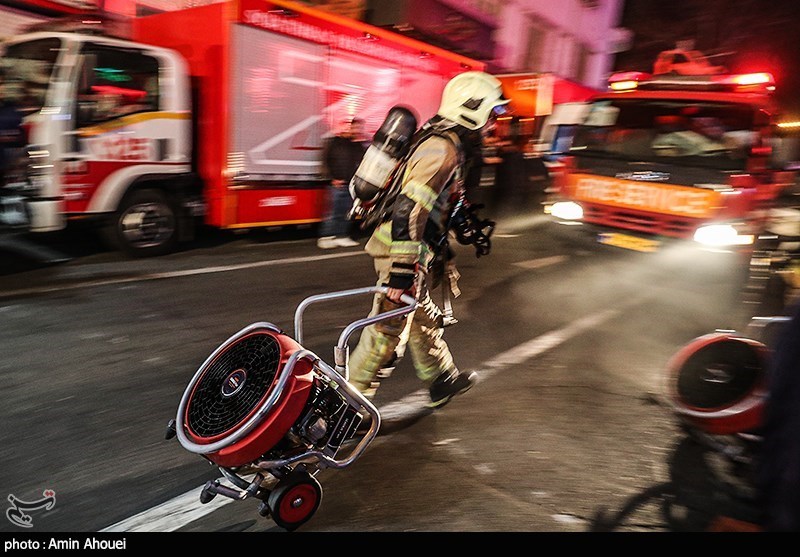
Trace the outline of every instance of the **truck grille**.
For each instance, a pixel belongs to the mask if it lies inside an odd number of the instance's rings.
[[[636,212],[628,210],[605,206],[586,204],[584,208],[584,221],[595,224],[650,234],[679,238],[690,238],[696,229],[697,223],[691,219],[678,217],[670,215],[661,215],[650,213]]]

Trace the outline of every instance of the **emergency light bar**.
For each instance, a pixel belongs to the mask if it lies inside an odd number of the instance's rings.
[[[609,79],[609,88],[613,91],[621,92],[639,89],[654,90],[686,90],[690,89],[712,91],[749,92],[771,92],[775,90],[775,82],[771,73],[763,72],[744,74],[700,76],[666,75],[653,76],[644,72],[620,72],[612,75]]]
[[[621,72],[613,74],[609,79],[609,88],[615,91],[623,91],[636,89],[640,81],[644,81],[652,79],[652,75],[645,72],[640,72],[633,71],[629,72]]]
[[[774,79],[771,74],[764,72],[759,72],[759,73],[736,75],[730,77],[730,81],[735,84],[740,86],[757,85],[774,85]]]

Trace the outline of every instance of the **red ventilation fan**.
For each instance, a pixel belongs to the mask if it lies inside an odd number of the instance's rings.
[[[667,368],[672,379],[672,397],[676,412],[693,426],[708,434],[723,435],[755,431],[761,422],[766,392],[765,377],[769,353],[767,347],[758,341],[727,332],[717,332],[694,339],[674,355]]]
[[[260,500],[259,514],[271,517],[282,528],[293,530],[310,519],[321,503],[322,489],[315,476],[323,468],[344,468],[353,463],[376,436],[380,423],[379,411],[348,382],[348,339],[353,332],[367,325],[407,314],[416,309],[416,301],[411,296],[402,296],[406,306],[353,322],[342,332],[334,352],[336,364],[333,368],[302,346],[302,314],[310,304],[350,296],[387,291],[386,287],[370,287],[311,296],[300,303],[295,314],[295,339],[290,337],[268,322],[250,324],[221,344],[199,368],[184,391],[175,419],[168,426],[167,438],[176,436],[184,448],[216,464],[227,482],[216,480],[207,483],[199,498],[206,504],[219,494],[238,500],[254,497]],[[372,419],[366,432],[358,432],[358,426],[368,414]]]

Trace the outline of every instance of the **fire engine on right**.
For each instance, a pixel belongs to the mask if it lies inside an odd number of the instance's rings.
[[[770,73],[686,75],[676,71],[656,74],[625,72],[611,75],[608,90],[595,96],[588,104],[587,116],[576,130],[561,170],[554,175],[544,209],[564,230],[590,237],[601,244],[647,252],[657,252],[672,243],[681,241],[741,253],[751,265],[744,289],[747,299],[763,305],[767,292],[780,288],[773,296],[782,307],[794,286],[786,279],[795,275],[788,271],[797,261],[797,246],[791,242],[800,237],[800,216],[795,173],[788,162],[796,155],[787,151],[788,142],[778,124],[778,107],[774,97],[775,83]],[[752,314],[764,313],[765,307],[755,307]]]

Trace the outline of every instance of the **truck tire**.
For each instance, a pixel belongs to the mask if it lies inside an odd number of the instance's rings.
[[[125,197],[105,232],[106,236],[116,248],[131,257],[151,257],[165,254],[174,250],[178,240],[178,220],[175,208],[164,192],[154,189],[143,189],[134,191]]]

